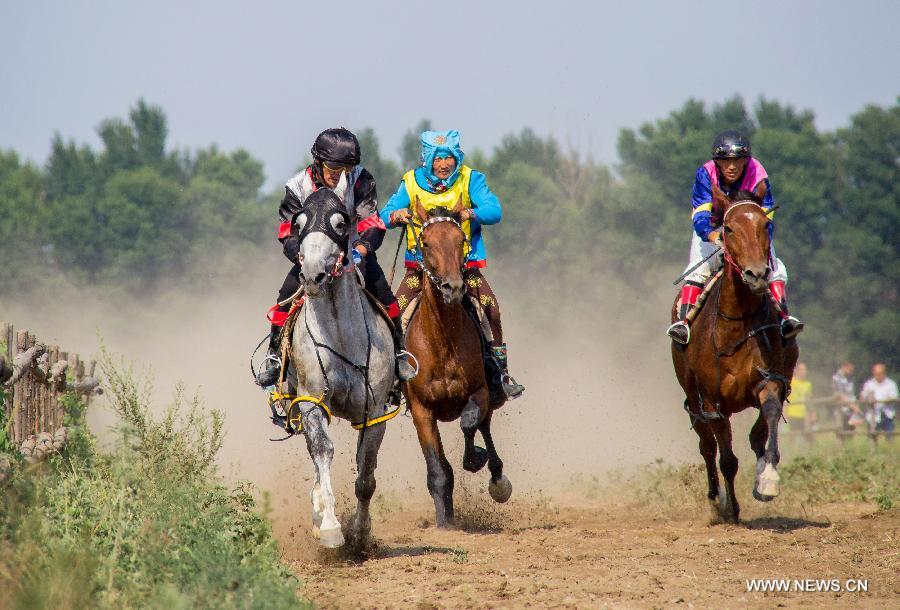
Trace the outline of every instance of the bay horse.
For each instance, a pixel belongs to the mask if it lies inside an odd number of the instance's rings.
[[[287,394],[278,396],[290,402],[285,419],[301,429],[316,470],[316,479],[311,495],[314,523],[322,546],[336,547],[345,543],[341,526],[335,514],[335,501],[330,470],[335,449],[327,431],[333,417],[349,421],[359,432],[356,455],[357,475],[355,490],[358,503],[349,530],[352,537],[364,541],[372,528],[369,507],[376,486],[375,473],[378,452],[385,432],[385,422],[396,414],[399,408],[389,412],[386,406],[395,375],[394,341],[388,324],[365,296],[348,253],[351,219],[343,203],[347,182],[345,173],[334,190],[323,188],[313,193],[305,200],[303,210],[291,222],[300,240],[300,277],[306,297],[291,330]]]
[[[761,205],[766,187],[761,183],[755,193],[741,191],[729,200],[717,186],[713,190],[713,212],[721,218],[724,265],[702,308],[693,322],[692,340],[685,346],[672,343],[672,357],[677,378],[686,395],[685,406],[699,440],[699,450],[705,462],[708,478],[708,498],[715,513],[725,522],[739,522],[739,505],[734,492],[734,481],[738,468],[738,460],[732,449],[731,415],[753,406],[759,408],[759,415],[749,435],[750,444],[757,458],[753,497],[760,501],[769,501],[779,495],[779,474],[778,426],[799,352],[796,338],[782,339],[778,314],[770,300],[768,282],[770,274],[770,221]],[[717,451],[725,485],[725,494],[721,497],[715,460]],[[677,319],[678,299],[671,312],[673,322]]]
[[[487,463],[490,472],[489,493],[496,502],[507,502],[512,492],[512,485],[503,472],[503,463],[496,450],[490,431],[492,412],[504,403],[503,398],[491,403],[484,364],[481,332],[463,302],[466,291],[463,279],[465,236],[461,227],[462,196],[453,209],[439,207],[426,211],[417,197],[414,204],[414,211],[422,229],[416,243],[422,256],[423,284],[419,303],[408,324],[407,349],[415,355],[419,365],[418,375],[403,385],[427,468],[427,487],[434,501],[437,527],[452,527],[454,517],[453,498],[454,476],[452,468],[445,455],[437,423],[459,419],[465,442],[463,468],[470,472],[478,472]],[[486,449],[475,445],[475,431],[481,432]]]

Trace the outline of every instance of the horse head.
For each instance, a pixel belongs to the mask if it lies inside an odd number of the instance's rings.
[[[464,207],[461,194],[456,204],[451,210],[440,206],[427,211],[416,196],[414,211],[421,225],[420,246],[425,274],[440,293],[445,303],[450,304],[460,303],[465,292],[463,273],[466,238],[461,227],[462,223],[461,214]]]
[[[331,281],[342,273],[350,261],[348,253],[351,222],[343,202],[347,187],[346,173],[344,173],[334,189],[322,188],[309,195],[304,202],[302,211],[295,216],[292,222],[300,243],[299,263],[300,267],[300,277],[307,295],[314,297],[319,295],[325,283]]]
[[[713,186],[713,209],[721,212],[722,224],[722,240],[725,259],[754,294],[764,294],[768,289],[768,284],[771,271],[770,262],[770,222],[762,205],[766,192],[766,183],[760,183],[755,192],[740,191],[732,198],[728,198],[717,186]]]

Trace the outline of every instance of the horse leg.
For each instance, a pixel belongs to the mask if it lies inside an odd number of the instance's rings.
[[[494,500],[499,503],[503,503],[507,501],[511,495],[512,491],[512,486],[510,481],[503,473],[503,463],[496,450],[492,437],[490,428],[492,412],[489,412],[481,423],[478,428],[485,442],[488,458],[488,467],[491,474],[491,478],[488,487],[489,493]]]
[[[710,421],[720,455],[719,464],[725,483],[725,494],[722,515],[725,522],[734,523],[739,523],[739,507],[734,488],[734,482],[738,469],[738,459],[732,449],[732,433],[730,421],[727,419]]]
[[[410,398],[413,421],[426,463],[427,471],[427,487],[434,501],[436,513],[436,526],[444,528],[452,526],[454,513],[453,506],[453,497],[454,477],[451,465],[445,456],[438,427],[433,413],[414,398]]]
[[[303,432],[307,442],[307,447],[316,468],[317,476],[316,484],[311,492],[314,526],[318,524],[320,544],[330,548],[341,546],[345,541],[335,513],[335,499],[332,487],[330,469],[334,452],[333,444],[327,433],[327,422],[321,409],[315,407],[302,416]]]
[[[699,450],[704,460],[706,466],[708,483],[708,492],[707,496],[712,510],[713,518],[716,522],[723,517],[719,507],[719,480],[717,467],[715,462],[717,451],[716,439],[710,426],[708,423],[697,421],[694,426],[694,430],[699,438]]]
[[[377,457],[386,429],[386,424],[382,423],[360,431],[357,453],[357,468],[358,474],[355,485],[355,492],[358,503],[357,508],[350,527],[350,536],[359,543],[363,543],[368,540],[371,529],[370,502],[374,494],[376,487],[375,471],[377,466]]]
[[[483,448],[476,446],[474,440],[475,434],[486,415],[486,407],[482,407],[471,397],[463,409],[460,416],[460,424],[464,437],[465,445],[463,463],[464,470],[475,473],[481,470],[488,461],[488,452]],[[487,405],[486,399],[481,403]]]
[[[777,471],[777,466],[780,460],[780,455],[778,447],[778,427],[782,414],[783,406],[779,395],[780,385],[774,381],[770,381],[760,393],[759,400],[761,405],[759,418],[751,431],[751,443],[757,455],[756,481],[754,487],[753,494],[756,499],[762,501],[770,501],[779,495],[780,477]],[[754,446],[754,432],[756,436],[756,443]]]

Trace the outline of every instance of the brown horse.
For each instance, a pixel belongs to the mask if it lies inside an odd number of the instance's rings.
[[[778,315],[768,295],[768,281],[770,273],[770,221],[760,204],[766,191],[763,183],[755,194],[743,191],[730,200],[715,186],[713,208],[722,217],[724,266],[717,284],[711,288],[706,303],[693,322],[693,338],[687,346],[672,344],[673,362],[678,380],[686,395],[685,406],[699,439],[699,448],[707,466],[709,500],[717,515],[728,522],[739,522],[739,507],[734,491],[734,482],[739,461],[732,451],[731,415],[752,406],[759,408],[759,415],[750,433],[750,444],[757,457],[756,476],[753,494],[758,501],[770,501],[779,494],[779,476],[776,469],[780,459],[777,434],[783,407],[799,352],[795,338],[784,340],[780,333]],[[720,454],[719,462],[725,481],[725,496],[720,498],[719,481],[715,463],[717,448]],[[677,317],[677,299],[672,314],[673,322]]]
[[[495,501],[504,502],[511,496],[512,486],[503,472],[503,463],[497,453],[491,435],[490,427],[492,412],[504,402],[490,404],[480,331],[464,305],[465,289],[463,278],[465,236],[461,227],[462,198],[451,211],[440,206],[427,212],[416,198],[414,212],[422,226],[418,243],[423,263],[423,287],[419,303],[408,324],[407,349],[416,356],[419,364],[419,375],[405,384],[404,389],[427,466],[427,487],[435,502],[437,526],[447,527],[453,524],[453,471],[445,455],[437,423],[459,419],[465,442],[463,466],[467,471],[478,472],[487,462],[491,477],[488,490]],[[487,450],[475,445],[475,432],[480,430]]]

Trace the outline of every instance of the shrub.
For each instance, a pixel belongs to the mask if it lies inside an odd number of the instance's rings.
[[[0,518],[0,589],[5,592],[4,603],[20,608],[151,607],[227,608],[232,607],[294,608],[305,604],[295,596],[296,581],[279,561],[279,553],[268,522],[257,506],[250,486],[244,482],[228,489],[220,480],[214,460],[222,441],[222,414],[205,409],[197,397],[186,401],[182,388],[176,391],[174,402],[158,420],[152,416],[148,405],[149,383],[136,383],[131,370],[104,354],[102,365],[113,410],[121,417],[116,448],[110,453],[100,453],[84,425],[84,405],[75,397],[66,398],[71,440],[63,452],[32,468],[18,462],[3,496]]]

